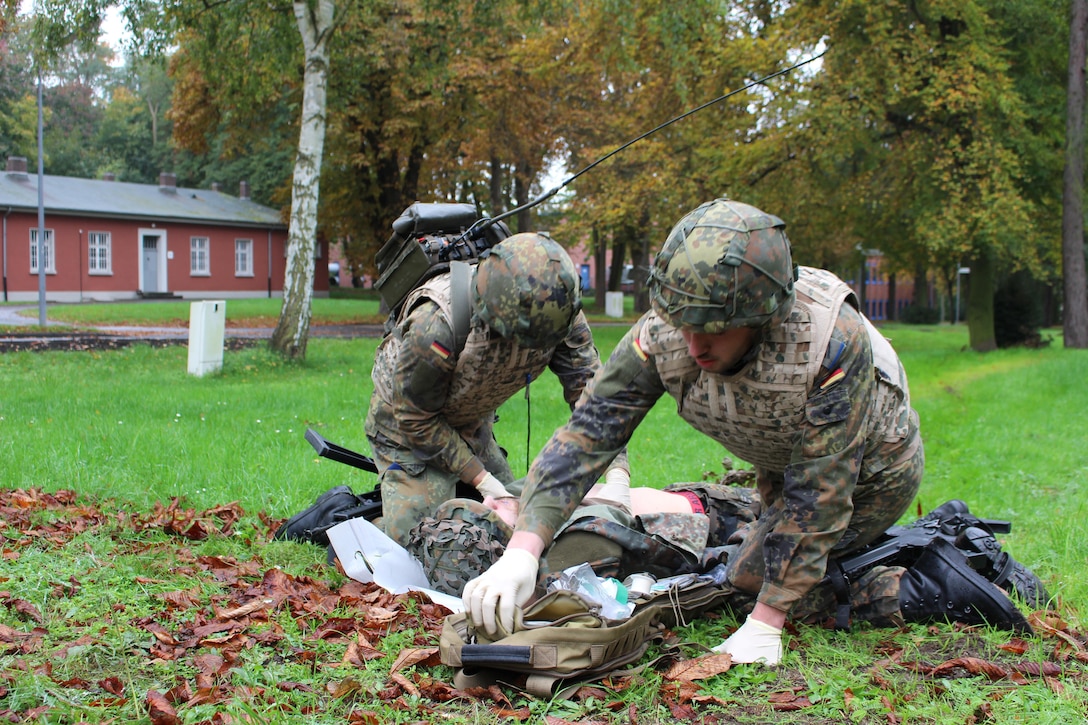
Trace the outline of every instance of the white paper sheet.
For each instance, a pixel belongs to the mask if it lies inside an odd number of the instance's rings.
[[[409,591],[421,591],[432,601],[458,613],[465,611],[461,599],[432,589],[421,564],[415,557],[385,534],[375,525],[363,518],[349,519],[327,530],[329,540],[347,576],[363,583],[372,582],[393,593],[403,593]]]

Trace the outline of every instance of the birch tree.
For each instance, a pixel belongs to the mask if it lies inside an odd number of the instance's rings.
[[[293,175],[291,211],[282,307],[279,320],[271,339],[271,348],[291,359],[300,359],[305,357],[311,318],[314,268],[314,252],[316,244],[320,177],[326,127],[327,88],[329,65],[328,42],[334,28],[335,10],[333,0],[297,1],[292,4],[305,52],[302,108],[298,148]]]

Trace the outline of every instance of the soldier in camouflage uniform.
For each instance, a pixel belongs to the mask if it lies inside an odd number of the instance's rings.
[[[652,307],[624,337],[587,391],[588,398],[543,449],[528,472],[517,527],[502,558],[487,573],[467,585],[463,598],[474,621],[489,630],[529,596],[541,552],[603,469],[663,394],[674,397],[680,418],[754,466],[764,510],[729,564],[729,587],[755,601],[746,623],[718,647],[739,662],[777,663],[782,651],[781,628],[788,614],[804,616],[829,605],[821,590],[830,559],[865,547],[901,517],[918,491],[925,462],[916,413],[911,409],[905,372],[892,348],[861,313],[851,288],[826,270],[794,268],[783,221],[748,205],[721,198],[698,207],[676,224],[654,262],[649,281]],[[941,612],[900,605],[923,588],[897,567],[874,571],[851,588],[857,612],[875,619],[911,611],[917,619]],[[940,573],[922,572],[923,582],[940,588]]]
[[[549,368],[559,378],[567,403],[573,406],[600,363],[581,304],[579,275],[566,252],[558,243],[543,234],[523,233],[507,238],[487,252],[476,267],[469,292],[472,300],[453,300],[449,272],[432,278],[408,294],[393,328],[378,347],[372,374],[374,386],[365,428],[379,474],[383,504],[382,526],[389,536],[404,546],[413,527],[445,500],[453,498],[458,481],[473,485],[482,496],[503,499],[515,495],[505,488],[514,477],[491,429],[498,407]],[[462,349],[458,351],[452,321],[456,304],[472,304],[471,327]]]

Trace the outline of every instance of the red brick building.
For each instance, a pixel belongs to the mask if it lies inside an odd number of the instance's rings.
[[[43,179],[44,245],[38,250],[38,175],[27,172],[26,159],[12,157],[0,177],[0,240],[4,301],[37,301],[39,292],[39,252],[45,265],[46,300],[56,302],[105,301],[167,296],[193,298],[282,297],[286,262],[287,228],[278,211],[251,201],[244,181],[236,198],[219,190],[177,188],[174,174],[163,173],[156,185],[44,175]],[[315,261],[314,291],[316,295],[328,294],[327,251],[320,242]]]
[[[878,250],[872,249],[867,251],[864,266],[864,290],[858,285],[857,271],[852,279],[847,276],[842,277],[858,294],[863,303],[863,312],[871,321],[897,320],[906,308],[914,301],[914,279],[906,275],[897,276],[894,283],[888,274],[883,269],[883,254]]]

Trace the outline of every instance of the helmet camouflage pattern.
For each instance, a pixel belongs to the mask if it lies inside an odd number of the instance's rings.
[[[746,327],[759,328],[779,324],[786,319],[793,304],[796,272],[792,262],[790,245],[783,220],[746,204],[721,198],[703,204],[683,217],[673,228],[655,259],[648,279],[652,306],[656,313],[675,327],[696,332],[715,334],[733,328]]]
[[[433,516],[425,518],[411,530],[406,549],[419,560],[432,587],[437,590],[453,596],[460,596],[466,584],[483,573],[500,558],[513,530],[492,511],[479,502],[469,499],[451,499],[440,505]]]
[[[556,346],[568,336],[576,315],[581,308],[580,278],[573,263],[564,249],[548,236],[536,233],[520,233],[506,239],[483,254],[477,267],[473,296],[473,308],[476,315],[498,334],[528,348],[543,349]]]

